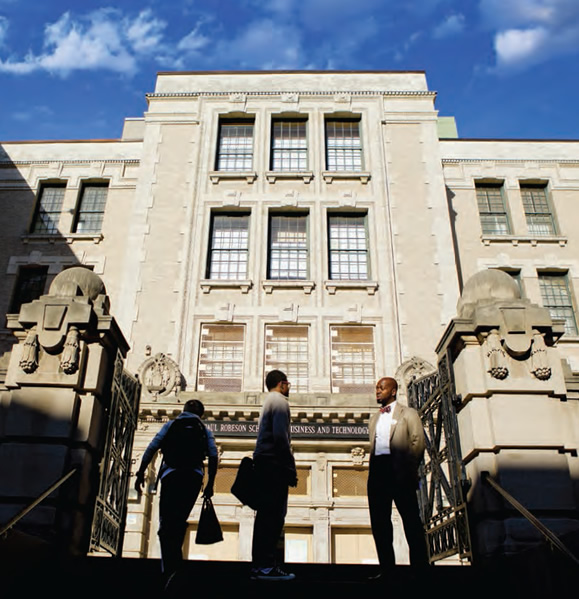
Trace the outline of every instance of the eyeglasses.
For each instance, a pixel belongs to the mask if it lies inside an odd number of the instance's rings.
[[[288,385],[286,386],[291,387],[291,383],[287,381],[281,381],[282,383],[283,384]]]

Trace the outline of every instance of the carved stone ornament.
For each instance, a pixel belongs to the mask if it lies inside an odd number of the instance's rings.
[[[530,359],[531,361],[531,371],[536,378],[540,380],[548,380],[551,376],[551,369],[549,365],[547,350],[543,334],[534,329],[533,334],[532,346]]]
[[[162,353],[161,352],[144,361],[139,369],[139,377],[142,382],[144,395],[151,397],[155,400],[159,397],[163,397],[168,395],[174,390],[178,390],[181,383],[181,376],[179,367],[170,357]]]
[[[79,344],[79,330],[75,327],[71,327],[67,334],[60,362],[62,370],[67,374],[72,375],[78,370],[79,364],[79,357],[80,353]]]
[[[358,466],[362,465],[365,455],[365,450],[361,447],[358,446],[351,449],[351,458],[354,464]]]
[[[497,329],[492,329],[489,334],[486,340],[486,355],[489,361],[489,367],[487,371],[494,378],[501,380],[505,379],[509,373],[507,363],[506,355],[502,347],[500,336]]]
[[[35,328],[32,328],[29,332],[23,345],[21,358],[19,364],[20,367],[25,373],[30,374],[34,372],[38,367],[38,360],[39,348],[38,339]]]

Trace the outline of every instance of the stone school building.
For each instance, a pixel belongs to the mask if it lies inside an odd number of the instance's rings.
[[[579,141],[460,139],[453,118],[440,118],[424,72],[168,72],[160,73],[143,117],[125,119],[121,137],[115,140],[0,142],[0,389],[5,382],[9,352],[15,341],[9,320],[15,322],[22,306],[47,293],[54,276],[75,265],[91,270],[104,282],[112,313],[130,346],[125,368],[139,375],[142,387],[133,459],[136,468],[145,447],[162,425],[180,412],[186,399],[198,398],[206,405],[205,420],[215,435],[221,456],[214,500],[224,533],[224,543],[203,547],[194,543],[199,504],[192,513],[185,551],[190,559],[250,560],[253,511],[241,505],[229,492],[240,459],[253,451],[267,370],[284,369],[291,383],[292,437],[300,481],[291,491],[283,542],[287,562],[376,563],[366,498],[368,418],[376,408],[374,389],[378,377],[395,375],[400,385],[400,401],[406,402],[406,384],[436,369],[436,348],[456,312],[466,282],[478,272],[498,268],[513,277],[521,299],[545,308],[564,330],[557,343],[566,382],[579,376],[577,301],[579,297]],[[158,558],[158,494],[154,489],[159,457],[150,470],[144,494],[130,490],[123,555]],[[394,511],[396,561],[408,564],[408,553],[400,521]],[[579,388],[569,381],[566,394],[577,400]],[[579,468],[570,454],[568,469]]]

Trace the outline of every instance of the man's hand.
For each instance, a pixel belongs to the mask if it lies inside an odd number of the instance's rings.
[[[135,485],[135,489],[139,494],[142,493],[142,488],[144,484],[145,478],[145,473],[139,470],[136,474]]]
[[[298,472],[292,471],[289,472],[288,481],[288,485],[291,487],[297,487],[298,480],[297,473]]]
[[[214,490],[213,483],[208,483],[205,487],[203,491],[203,498],[211,499],[214,494]]]

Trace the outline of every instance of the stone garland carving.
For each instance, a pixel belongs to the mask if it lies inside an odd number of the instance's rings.
[[[151,397],[155,400],[160,396],[166,396],[174,390],[178,390],[181,383],[181,375],[178,365],[168,356],[162,353],[157,353],[156,355],[146,360],[141,366],[139,370],[139,377],[143,385],[143,392]]]
[[[507,365],[506,355],[501,344],[501,339],[497,329],[492,329],[489,334],[486,341],[486,354],[489,360],[490,368],[486,371],[494,378],[501,380],[505,379],[509,373]]]
[[[365,450],[361,447],[358,446],[351,449],[351,458],[353,462],[356,466],[359,466],[363,464],[363,462],[365,455]]]
[[[23,345],[21,358],[19,362],[19,366],[25,373],[30,374],[34,372],[38,368],[39,350],[38,338],[36,332],[36,328],[31,328]]]
[[[531,371],[536,378],[540,380],[548,380],[551,376],[551,368],[549,367],[547,349],[543,334],[536,330],[533,330],[533,339],[530,360],[531,358]]]
[[[65,341],[60,363],[62,369],[65,373],[70,375],[75,373],[78,369],[79,365],[79,357],[80,353],[79,346],[79,330],[75,327],[71,327],[68,332]]]

